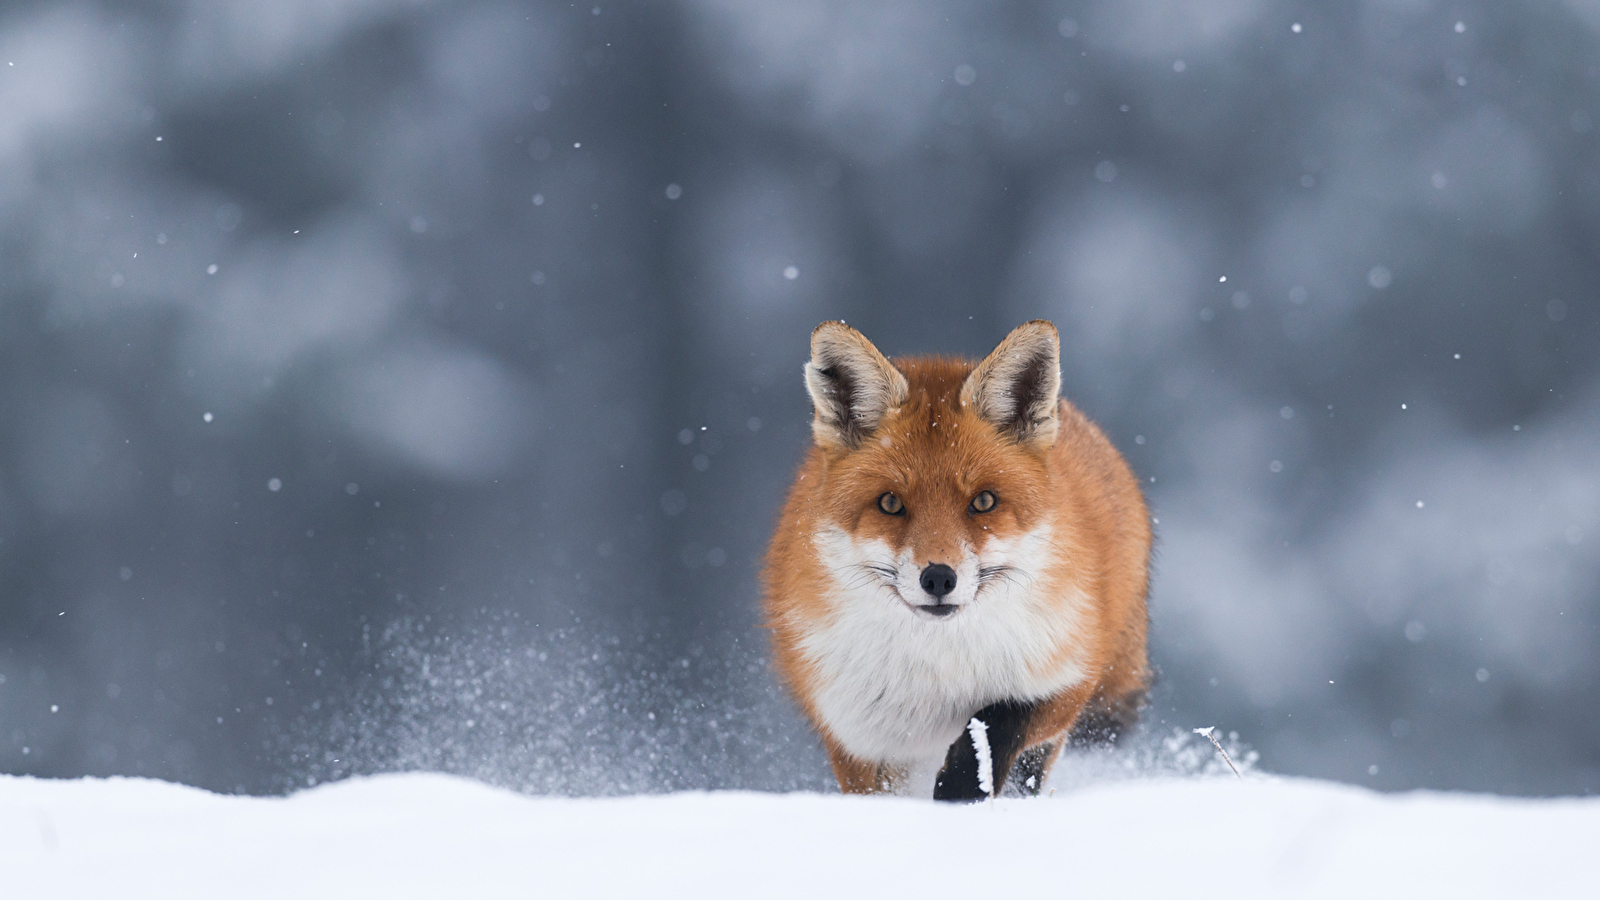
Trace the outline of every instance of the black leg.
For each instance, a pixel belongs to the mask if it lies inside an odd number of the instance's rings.
[[[1010,780],[1013,784],[1015,793],[1025,797],[1034,797],[1040,793],[1045,775],[1046,764],[1056,750],[1056,744],[1049,743],[1025,750],[1019,754],[1012,768]]]
[[[985,724],[992,765],[993,795],[998,795],[1022,747],[1027,727],[1034,708],[1032,704],[1004,701],[986,706],[972,716]],[[945,763],[936,780],[933,799],[963,802],[977,801],[990,796],[980,785],[977,751],[970,730],[964,729],[962,735],[950,746]]]

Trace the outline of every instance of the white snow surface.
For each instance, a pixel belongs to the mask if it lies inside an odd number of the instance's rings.
[[[1011,889],[1064,897],[1478,897],[1600,897],[1600,872],[1591,859],[1600,838],[1600,798],[1540,800],[1426,792],[1386,795],[1340,784],[1264,777],[1132,780],[1089,787],[1048,798],[953,806],[918,800],[801,794],[696,793],[604,799],[535,798],[444,775],[412,773],[353,779],[278,798],[224,796],[166,782],[124,778],[57,781],[0,775],[0,894],[8,898],[497,897],[973,897]]]

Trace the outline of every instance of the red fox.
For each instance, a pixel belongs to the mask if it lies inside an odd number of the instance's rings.
[[[813,444],[787,497],[764,567],[765,612],[776,669],[823,740],[839,785],[847,793],[895,792],[957,801],[997,796],[1009,776],[1023,793],[1036,793],[1075,726],[1115,732],[1133,722],[1148,684],[1146,599],[1151,532],[1136,477],[1102,432],[1060,395],[1059,338],[1052,323],[1036,319],[1017,328],[982,362],[918,356],[889,361],[862,334],[841,322],[825,322],[814,331],[804,379],[814,407]]]

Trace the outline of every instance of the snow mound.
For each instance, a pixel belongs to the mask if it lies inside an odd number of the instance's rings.
[[[798,794],[698,793],[606,799],[533,798],[434,773],[355,778],[281,798],[229,797],[164,782],[124,778],[53,781],[0,775],[0,877],[6,897],[542,897],[973,897],[1023,889],[1051,896],[1287,897],[1592,897],[1600,894],[1590,855],[1600,836],[1600,799],[1536,800],[1435,793],[1385,795],[1333,783],[1271,778],[1124,781],[1040,798],[958,806],[911,800]]]

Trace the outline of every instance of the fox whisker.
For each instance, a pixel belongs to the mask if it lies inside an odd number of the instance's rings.
[[[862,563],[859,567],[869,573],[875,574],[887,581],[894,581],[898,576],[898,571],[895,567],[879,563]]]
[[[853,591],[866,586],[872,582],[872,573],[862,572],[853,577],[848,583],[844,585],[845,589]]]
[[[1029,573],[1014,566],[1002,564],[980,567],[978,572],[979,578],[978,591],[982,591],[996,581],[1003,581],[1019,587],[1024,587],[1022,579],[1032,583],[1033,577]]]

